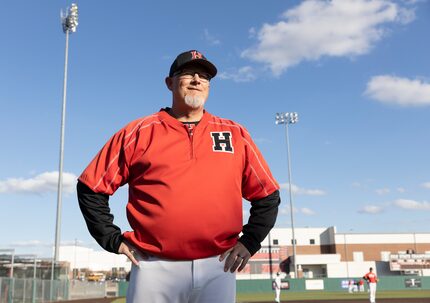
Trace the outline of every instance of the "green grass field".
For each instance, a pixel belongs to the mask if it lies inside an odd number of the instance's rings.
[[[309,300],[338,300],[342,299],[343,301],[358,299],[364,299],[368,298],[368,292],[360,293],[355,293],[351,294],[347,292],[334,292],[316,291],[294,292],[283,291],[281,294],[281,300],[284,301]],[[407,291],[377,291],[377,298],[430,298],[430,290],[409,290]],[[251,302],[274,301],[274,293],[249,293],[245,294],[243,293],[237,295],[237,302]],[[126,303],[125,298],[119,298],[111,303]]]
[[[360,293],[355,293],[351,294],[347,292],[338,292],[316,291],[294,292],[283,291],[281,294],[281,300],[284,301],[309,300],[341,300],[368,299],[368,292]],[[377,298],[426,298],[430,297],[430,290],[415,290],[413,291],[381,291],[377,292]],[[254,294],[237,294],[237,302],[245,301],[248,302],[271,301],[274,299],[274,293],[256,293]]]

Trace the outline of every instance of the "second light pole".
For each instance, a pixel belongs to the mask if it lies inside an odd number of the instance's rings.
[[[65,13],[61,12],[61,19],[63,30],[66,36],[64,69],[63,88],[62,109],[60,135],[60,146],[59,169],[58,179],[57,200],[56,222],[55,229],[55,235],[54,254],[51,272],[51,281],[54,280],[55,265],[59,260],[60,233],[61,225],[62,196],[63,176],[64,148],[64,136],[65,130],[66,108],[67,86],[68,58],[69,34],[75,32],[78,24],[78,9],[77,5],[73,3],[67,10]],[[52,284],[51,286],[51,300],[52,298]]]
[[[293,256],[293,262],[295,278],[299,277],[297,272],[296,247],[296,243],[294,225],[294,214],[293,216],[294,210],[293,208],[292,189],[291,165],[290,154],[289,138],[288,129],[288,125],[293,124],[298,122],[298,114],[295,112],[291,113],[288,112],[284,113],[276,113],[276,124],[285,124],[286,134],[287,153],[288,165],[288,172],[289,190],[290,206],[291,222],[292,234]]]

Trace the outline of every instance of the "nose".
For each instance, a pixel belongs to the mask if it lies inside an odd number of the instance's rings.
[[[194,75],[192,77],[193,81],[194,80],[200,81],[200,77],[198,73],[194,73]]]

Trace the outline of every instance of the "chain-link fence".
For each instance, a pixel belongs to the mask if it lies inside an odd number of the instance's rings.
[[[102,298],[107,296],[114,297],[118,295],[118,283],[110,282],[94,282],[74,280],[54,280],[30,279],[10,278],[0,277],[0,303],[33,303],[68,300],[91,298]]]
[[[27,303],[46,302],[54,300],[65,300],[69,298],[69,281],[65,280],[54,280],[56,281],[38,279],[0,278],[0,303]]]
[[[97,298],[101,298],[107,296],[116,296],[118,287],[117,283],[101,282],[91,282],[87,281],[71,280],[69,287],[69,299],[74,299]]]

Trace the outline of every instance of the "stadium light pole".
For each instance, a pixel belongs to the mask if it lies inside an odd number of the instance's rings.
[[[9,273],[9,278],[13,278],[14,267],[15,253],[15,249],[0,249],[0,253],[2,256],[4,252],[5,256],[6,254],[10,254],[12,256],[10,257],[11,263],[11,267]]]
[[[66,35],[65,50],[64,75],[63,86],[62,113],[61,119],[60,142],[60,150],[59,169],[58,180],[57,201],[56,224],[55,235],[54,258],[52,264],[51,280],[53,280],[55,267],[55,263],[58,262],[59,256],[60,235],[62,200],[62,186],[64,151],[64,137],[65,129],[66,107],[67,85],[68,57],[69,34],[76,32],[78,21],[78,6],[73,2],[70,7],[69,6],[64,14],[61,10],[61,19],[63,31]]]
[[[347,278],[349,278],[349,266],[348,255],[347,246],[346,233],[344,233],[344,248],[345,256],[346,266],[347,274]]]
[[[294,124],[298,122],[298,114],[295,112],[290,113],[286,112],[284,113],[276,113],[276,123],[277,125],[281,124],[285,124],[286,136],[287,151],[288,167],[288,171],[289,193],[290,206],[291,222],[292,234],[293,256],[294,262],[293,264],[294,268],[295,278],[298,278],[297,274],[296,249],[296,243],[294,226],[293,203],[292,195],[291,170],[290,149],[288,129],[289,124]]]

